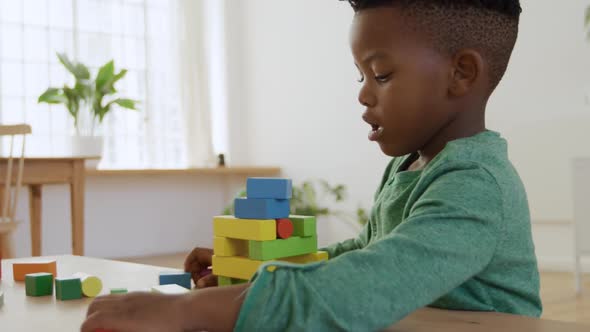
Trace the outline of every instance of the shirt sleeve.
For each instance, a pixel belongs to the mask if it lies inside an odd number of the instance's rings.
[[[364,225],[363,229],[357,238],[351,239],[346,240],[329,246],[325,248],[321,248],[320,250],[327,251],[330,259],[336,258],[338,256],[342,254],[350,251],[364,248],[368,243],[370,238],[371,230],[370,222],[368,222]]]
[[[389,234],[359,250],[350,251],[326,262],[307,265],[297,265],[273,262],[262,265],[254,278],[241,310],[235,327],[236,331],[270,330],[293,331],[313,330],[317,331],[334,329],[365,331],[381,330],[400,320],[413,311],[429,304],[458,286],[484,269],[492,258],[498,241],[502,219],[502,202],[499,187],[491,175],[481,168],[467,166],[460,169],[441,169],[432,176],[429,184],[412,207],[407,219]]]
[[[325,248],[321,248],[320,250],[327,251],[330,259],[334,258],[342,254],[350,251],[364,248],[369,243],[372,232],[371,231],[371,222],[369,221],[364,226],[360,234],[356,238],[333,244]],[[396,169],[398,165],[405,157],[403,158],[395,158],[390,161],[387,166],[382,177],[379,187],[376,191],[374,197],[374,201],[377,199],[387,181],[391,175]]]

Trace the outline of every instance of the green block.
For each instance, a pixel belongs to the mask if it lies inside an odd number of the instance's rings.
[[[233,278],[222,276],[218,276],[218,285],[219,287],[228,286],[246,283],[249,281],[247,280],[245,280]]]
[[[53,275],[50,273],[35,273],[31,274],[27,274],[25,277],[26,295],[38,297],[41,296],[49,296],[53,294]]]
[[[65,300],[82,299],[82,289],[81,280],[78,278],[55,278],[56,296],[57,300]]]
[[[292,215],[288,218],[293,222],[294,230],[292,236],[307,237],[316,235],[316,218],[313,216],[306,216]]]
[[[110,290],[110,294],[124,294],[128,293],[128,290],[125,288],[113,288],[111,289]]]
[[[264,261],[287,257],[302,255],[315,252],[317,251],[317,237],[316,235],[308,237],[297,237],[293,236],[287,239],[281,239],[266,241],[249,241],[249,258],[255,260]]]

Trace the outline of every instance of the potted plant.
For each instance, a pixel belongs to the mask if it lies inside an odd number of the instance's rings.
[[[75,77],[74,87],[64,84],[62,88],[50,87],[38,98],[38,103],[62,104],[66,107],[74,122],[74,136],[72,142],[72,151],[74,155],[95,156],[102,156],[103,138],[101,134],[101,126],[106,115],[117,105],[126,109],[137,110],[137,101],[126,98],[116,97],[117,91],[114,85],[126,75],[127,70],[123,69],[116,73],[113,59],[100,67],[95,77],[92,78],[88,67],[81,63],[72,61],[64,54],[57,53],[58,61]]]

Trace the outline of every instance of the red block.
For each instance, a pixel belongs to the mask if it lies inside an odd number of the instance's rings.
[[[277,219],[276,221],[277,235],[278,238],[285,239],[289,238],[293,234],[294,228],[292,221],[289,219],[283,218],[285,219]]]

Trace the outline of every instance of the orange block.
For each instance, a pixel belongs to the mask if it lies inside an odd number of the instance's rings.
[[[16,263],[13,264],[13,276],[15,281],[25,281],[25,275],[27,274],[44,272],[47,273],[52,273],[54,278],[57,276],[57,265],[55,260],[51,260],[47,261],[36,261]]]

